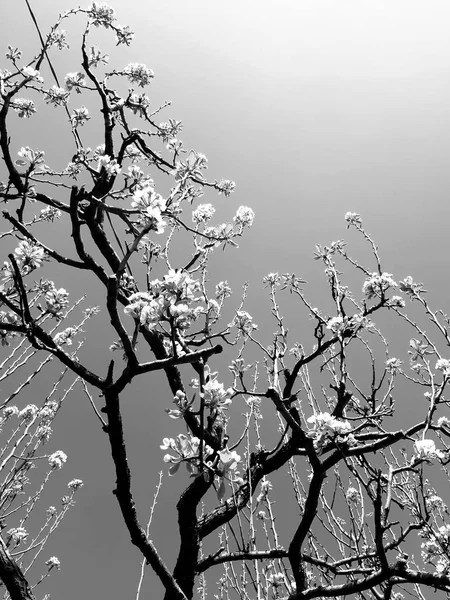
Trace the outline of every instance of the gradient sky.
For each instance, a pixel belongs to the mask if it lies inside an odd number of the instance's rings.
[[[131,49],[114,49],[114,37],[94,30],[102,50],[111,54],[111,64],[119,68],[133,61],[144,62],[155,71],[155,79],[147,92],[155,106],[167,99],[174,102],[163,116],[181,119],[185,125],[182,138],[186,146],[205,153],[209,160],[211,178],[233,178],[238,189],[231,199],[209,197],[219,208],[220,219],[230,218],[241,203],[255,208],[256,222],[236,251],[228,251],[217,259],[215,279],[226,278],[236,286],[250,280],[249,310],[264,331],[267,304],[260,302],[262,276],[270,271],[294,271],[309,281],[316,303],[325,288],[321,266],[312,260],[313,245],[347,237],[357,251],[360,247],[353,234],[346,231],[343,216],[348,211],[361,212],[367,228],[379,245],[385,269],[400,279],[410,274],[424,282],[444,311],[449,302],[448,257],[450,122],[450,4],[443,0],[338,0],[255,1],[167,0],[160,2],[114,0],[119,23],[129,25],[137,33]],[[81,394],[68,401],[53,443],[68,452],[67,478],[79,477],[87,482],[74,509],[54,540],[50,553],[58,555],[64,566],[48,586],[53,598],[133,598],[138,577],[139,557],[130,545],[112,494],[113,476],[105,437]],[[178,432],[163,412],[172,399],[160,380],[150,383],[166,397],[148,399],[148,384],[132,386],[125,408],[133,469],[140,471],[137,499],[148,507],[162,462],[160,438]],[[61,138],[56,115],[54,124],[35,118],[25,123],[11,120],[14,148],[26,145],[45,150],[56,161],[66,149],[68,162],[71,156],[69,136]],[[17,45],[29,56],[38,50],[38,41],[24,1],[4,2],[0,2],[3,47]],[[167,561],[174,560],[174,497],[188,480],[183,476],[164,485],[152,537]],[[30,0],[43,32],[53,22],[57,12],[73,7],[71,1]],[[70,51],[52,55],[60,77],[79,68],[77,35],[72,36]],[[92,325],[97,337],[87,344],[93,358],[106,348],[100,326]],[[88,287],[78,278],[78,293]],[[78,24],[66,28],[79,33]]]

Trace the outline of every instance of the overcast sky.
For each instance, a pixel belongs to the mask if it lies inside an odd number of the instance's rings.
[[[236,194],[229,200],[213,197],[223,219],[230,218],[239,204],[247,204],[256,211],[256,222],[236,252],[229,252],[217,262],[218,275],[236,284],[251,281],[250,304],[261,324],[261,277],[269,271],[295,271],[321,290],[322,268],[311,259],[315,243],[327,243],[346,236],[360,248],[346,229],[343,217],[348,210],[361,213],[385,260],[385,269],[399,279],[411,274],[435,291],[436,300],[444,309],[449,300],[448,257],[450,122],[450,5],[447,1],[391,0],[271,0],[167,0],[163,1],[117,0],[113,4],[120,24],[128,24],[137,33],[131,49],[114,48],[114,36],[94,31],[102,50],[111,54],[111,65],[120,68],[133,61],[145,63],[155,71],[155,80],[147,92],[155,106],[166,100],[174,101],[165,116],[184,120],[184,144],[208,156],[211,178],[231,178],[237,182]],[[138,574],[138,554],[129,544],[112,495],[113,475],[107,456],[106,440],[80,393],[61,418],[61,431],[55,439],[69,455],[68,475],[87,481],[78,502],[51,550],[64,564],[49,588],[54,598],[77,600],[81,595],[94,598],[130,598],[134,595]],[[152,411],[143,387],[131,390],[126,412],[133,466],[145,474],[138,498],[148,504],[163,460],[158,446],[163,435],[177,434],[162,410],[171,402],[170,394]],[[67,163],[72,155],[68,135],[61,141],[59,128],[36,118],[25,123],[11,120],[12,146],[18,150],[22,144],[45,150],[55,161],[67,150]],[[2,45],[18,46],[29,56],[40,47],[24,1],[0,2]],[[166,484],[153,536],[169,563],[174,555],[173,501],[186,478]],[[30,0],[43,31],[53,22],[57,12],[71,8],[71,1]],[[79,70],[79,40],[73,35],[69,52],[53,55],[61,81],[67,72]],[[101,337],[97,337],[90,349],[96,353],[105,348]],[[64,27],[79,34],[80,19]]]

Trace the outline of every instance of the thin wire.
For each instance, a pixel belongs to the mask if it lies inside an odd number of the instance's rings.
[[[44,40],[42,35],[35,15],[30,5],[29,0],[24,0],[27,6],[31,16],[33,22],[36,28],[43,50],[48,63],[52,74],[55,80],[58,87],[61,87],[55,70],[49,57],[46,49]],[[73,134],[80,146],[83,147],[81,139],[77,130],[76,129],[72,129]],[[70,122],[71,122],[71,118],[70,113],[66,105],[64,105],[65,110]]]
[[[35,15],[30,5],[29,0],[24,0],[27,6],[34,24],[36,28],[45,56],[49,65],[51,72],[55,80],[58,87],[61,87],[55,70],[49,57],[46,49],[44,40],[42,35]],[[116,240],[123,255],[125,257],[125,252],[122,246],[115,230],[109,213],[107,213],[107,218],[115,236]],[[73,135],[80,146],[83,147],[81,139],[77,130],[72,128]],[[69,121],[71,121],[70,113],[66,105],[64,105]],[[131,270],[128,265],[128,269],[131,275]]]

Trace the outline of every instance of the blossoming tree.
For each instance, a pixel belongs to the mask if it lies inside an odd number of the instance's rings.
[[[97,390],[104,402],[96,414],[109,441],[116,477],[115,496],[132,544],[163,583],[165,600],[198,598],[299,599],[356,597],[383,600],[406,597],[425,598],[426,588],[450,592],[450,524],[443,494],[449,458],[446,387],[450,377],[450,323],[446,314],[429,306],[423,286],[409,277],[398,282],[384,270],[376,246],[356,213],[346,213],[346,224],[365,240],[372,252],[372,266],[365,266],[350,255],[343,240],[316,249],[316,259],[324,264],[332,302],[320,310],[307,299],[304,281],[293,274],[270,273],[265,279],[270,307],[266,326],[276,330],[268,347],[260,341],[256,325],[245,307],[246,287],[231,319],[224,319],[232,291],[226,281],[214,282],[208,268],[213,251],[233,245],[254,220],[253,210],[242,205],[230,223],[214,224],[214,205],[198,201],[206,192],[230,196],[235,186],[231,180],[208,181],[206,156],[187,149],[180,139],[181,122],[171,119],[161,123],[144,90],[154,77],[146,65],[134,62],[121,69],[109,69],[107,56],[91,42],[92,28],[102,27],[114,33],[118,45],[132,43],[131,29],[117,25],[113,8],[95,2],[87,9],[76,8],[60,16],[35,56],[25,60],[18,48],[7,48],[8,69],[0,71],[0,145],[5,168],[4,181],[0,184],[6,243],[16,240],[2,268],[0,334],[3,347],[30,349],[34,355],[58,361],[92,399],[90,390]],[[155,371],[164,371],[168,386],[168,417],[181,423],[178,436],[161,440],[162,457],[171,476],[186,477],[186,486],[177,503],[179,544],[173,565],[165,565],[139,515],[132,492],[122,409],[123,393],[134,379],[145,378],[151,383]],[[70,324],[69,292],[47,279],[36,280],[40,268],[51,266],[92,273],[102,290],[103,306],[117,341],[108,350],[120,352],[104,375],[82,360],[81,325],[98,311],[89,308],[80,324]],[[14,147],[14,118],[32,119],[43,102],[66,112],[76,151],[62,170],[46,164],[44,151]],[[11,599],[29,599],[35,597],[22,560],[27,534],[23,521],[0,538],[0,577]],[[39,71],[52,52],[67,47],[63,23],[76,15],[87,18],[81,45],[81,71],[67,73],[63,85],[45,82]],[[34,454],[49,437],[49,422],[61,405],[49,400],[41,407],[12,408],[13,394],[3,400],[3,421],[19,418],[21,428],[36,427]],[[279,305],[282,293],[306,311],[301,342],[290,334]],[[274,502],[278,494],[269,477],[283,475],[283,495],[289,487],[295,501],[295,511],[276,520]],[[383,329],[398,321],[411,331],[410,340],[393,356]],[[67,227],[73,246],[56,247],[39,232],[43,223]],[[103,134],[95,151],[82,143],[82,126],[91,119],[100,119]],[[0,509],[17,499],[9,477],[0,488]],[[405,393],[421,398],[417,415],[403,410]],[[62,466],[66,455],[60,450],[49,454],[50,472]],[[32,457],[11,449],[12,471]],[[216,369],[224,348],[231,357],[229,369],[219,375]],[[232,402],[245,408],[237,424],[229,418]],[[360,282],[353,293],[345,280],[349,269]],[[213,590],[207,573],[212,569],[222,572]],[[187,235],[191,245],[183,248],[184,263],[174,262]],[[5,374],[16,372],[14,364],[0,364]],[[73,492],[82,485],[79,479],[68,484]],[[100,102],[101,110],[91,109],[94,99]],[[46,566],[60,566],[54,556]]]

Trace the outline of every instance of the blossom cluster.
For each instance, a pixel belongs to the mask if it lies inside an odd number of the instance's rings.
[[[327,412],[314,414],[306,420],[307,422],[313,425],[313,429],[307,434],[313,439],[314,446],[316,450],[321,451],[327,443],[335,441],[343,443],[351,441],[349,439],[352,429],[351,424],[347,421],[341,420],[334,417]]]
[[[44,298],[46,303],[45,312],[57,318],[61,318],[62,314],[62,310],[69,304],[69,293],[63,288],[57,289],[52,282],[52,286],[46,293]]]
[[[131,63],[125,68],[124,72],[127,77],[132,84],[136,84],[140,87],[144,87],[149,84],[154,75],[153,71],[144,64],[140,63]]]
[[[36,269],[41,267],[44,261],[48,258],[43,248],[31,241],[27,240],[22,240],[14,251],[14,257],[20,272],[23,277]],[[4,274],[3,277],[4,281],[8,281],[12,279],[13,275],[12,265],[6,261],[2,269]]]
[[[233,320],[228,326],[237,328],[240,334],[244,336],[249,335],[259,327],[254,323],[252,316],[246,311],[238,310]]]
[[[218,382],[215,378],[216,374],[212,375],[204,386],[201,395],[203,397],[205,406],[209,408],[212,413],[221,412],[229,406],[232,402],[231,398],[234,392],[232,388],[225,389],[223,384]]]
[[[81,88],[86,86],[85,75],[80,72],[72,72],[67,74],[65,77],[65,85],[68,91],[74,90],[78,93],[81,93],[80,87]]]
[[[198,224],[207,222],[211,219],[215,212],[215,209],[212,204],[200,204],[197,208],[192,214],[192,219],[194,223]]]
[[[162,234],[164,232],[166,225],[166,221],[162,218],[162,214],[166,207],[166,202],[160,194],[156,193],[152,185],[147,185],[143,188],[140,184],[134,194],[131,206],[139,211],[139,221],[142,227],[148,227],[153,230],[158,234]],[[137,174],[136,170],[131,172]]]
[[[19,118],[30,118],[36,111],[35,104],[31,99],[21,98],[17,98],[11,101],[11,106],[18,114]]]
[[[364,282],[362,290],[369,300],[370,299],[376,297],[383,297],[388,289],[398,287],[398,285],[393,278],[392,274],[386,273],[374,273]]]
[[[199,315],[205,312],[205,308],[201,306],[192,307],[192,303],[200,301],[194,295],[201,289],[198,281],[192,279],[186,271],[172,269],[162,280],[157,279],[149,283],[149,291],[132,294],[129,298],[129,304],[124,308],[124,312],[139,320],[140,324],[152,330],[159,324],[164,322],[169,323],[180,330],[186,329],[197,319]]]
[[[111,27],[116,18],[114,9],[105,3],[100,4],[100,3],[94,1],[88,11],[90,17],[94,26],[99,27],[101,26],[107,29]]]
[[[17,334],[13,332],[7,330],[1,329],[1,323],[12,324],[18,324],[19,318],[17,314],[10,312],[0,311],[0,340],[1,346],[9,346],[10,342],[9,339],[16,336]]]
[[[164,462],[172,464],[169,470],[169,475],[173,475],[177,473],[181,464],[185,463],[188,472],[194,476],[200,474],[200,439],[191,435],[180,434],[175,438],[164,438],[160,448],[163,450],[171,450],[172,453],[165,454],[163,458]],[[235,452],[225,448],[214,453],[213,449],[203,442],[203,464],[207,467],[206,475],[212,474],[218,479],[217,495],[220,501],[224,498],[226,487],[224,482],[236,483],[241,484],[243,481],[236,468],[241,461],[240,455]]]
[[[423,439],[415,441],[414,448],[418,459],[443,459],[446,457],[445,453],[437,449],[434,441],[430,439]]]
[[[172,464],[169,470],[169,475],[174,475],[178,470],[181,464],[184,462],[189,473],[192,474],[198,474],[199,466],[199,457],[200,439],[190,435],[180,434],[175,438],[164,438],[160,448],[163,450],[171,450],[174,454],[166,453],[163,458],[164,462]],[[205,461],[211,455],[213,451],[208,445],[203,444],[203,456]]]
[[[435,365],[435,369],[440,371],[442,372],[444,376],[450,376],[450,360],[448,359],[439,359]]]
[[[44,95],[46,103],[51,104],[55,106],[66,106],[68,102],[70,95],[70,90],[68,89],[61,88],[55,85],[53,85],[49,90],[44,91]]]
[[[173,402],[177,405],[177,409],[166,409],[166,412],[170,418],[176,419],[183,418],[186,413],[190,408],[192,401],[188,401],[186,395],[183,391],[179,390],[175,394]]]
[[[436,573],[440,575],[447,574],[450,566],[449,554],[450,548],[450,524],[444,524],[436,529],[425,529],[420,533],[421,537],[426,539],[421,546],[421,553],[424,563],[434,565]]]

